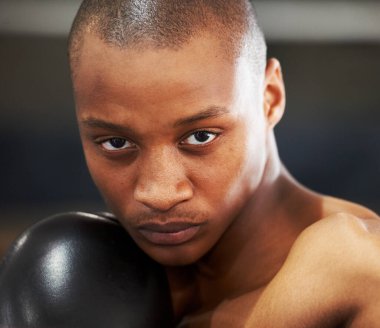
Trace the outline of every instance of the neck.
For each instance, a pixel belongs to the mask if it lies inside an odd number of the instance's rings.
[[[281,164],[273,138],[272,137],[269,155],[267,159],[266,168],[260,185],[252,195],[249,201],[213,249],[203,258],[195,264],[195,270],[199,284],[199,291],[202,295],[202,288],[208,299],[204,301],[210,305],[219,303],[221,299],[257,290],[265,286],[275,275],[283,264],[294,241],[303,229],[319,217],[320,203],[319,197],[305,189],[295,181]]]

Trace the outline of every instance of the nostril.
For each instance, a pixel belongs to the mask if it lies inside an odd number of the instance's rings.
[[[148,207],[156,210],[165,211],[170,209],[176,205],[192,198],[193,194],[193,190],[192,186],[189,182],[185,181],[181,181],[181,182],[174,184],[157,185],[157,184],[138,185],[135,190],[134,195],[135,200],[143,204]]]

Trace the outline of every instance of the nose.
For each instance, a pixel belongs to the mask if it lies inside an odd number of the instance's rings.
[[[179,204],[192,198],[193,194],[193,187],[186,174],[186,171],[175,150],[167,149],[159,149],[143,156],[140,158],[138,178],[135,186],[134,195],[135,200],[154,210],[161,211],[167,211]]]

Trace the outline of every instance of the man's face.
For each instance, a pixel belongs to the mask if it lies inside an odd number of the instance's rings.
[[[120,49],[107,45],[94,36],[87,35],[75,73],[74,86],[78,118],[84,150],[90,173],[108,205],[136,242],[148,255],[165,265],[185,265],[196,261],[209,251],[229,229],[258,187],[263,176],[266,159],[266,135],[267,127],[262,108],[262,85],[254,82],[251,70],[245,57],[230,59],[220,49],[218,40],[209,35],[200,36],[190,41],[179,50],[163,49]]]

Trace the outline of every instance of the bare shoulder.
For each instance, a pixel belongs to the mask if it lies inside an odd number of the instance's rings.
[[[312,224],[301,233],[297,239],[289,255],[290,260],[294,256],[301,256],[311,258],[317,258],[325,262],[333,260],[335,264],[330,270],[344,269],[337,264],[341,263],[347,269],[357,269],[368,270],[374,265],[380,264],[380,219],[378,215],[372,211],[359,205],[342,200],[326,197],[324,208],[324,217]],[[375,256],[377,260],[373,262],[369,260],[371,255]],[[362,266],[364,261],[368,265]],[[350,271],[356,274],[356,271]]]
[[[380,320],[380,314],[377,310],[380,306],[380,219],[375,213],[360,207],[353,207],[354,211],[333,213],[311,225],[301,233],[295,242],[281,270],[268,286],[259,301],[246,327],[336,327],[343,325],[349,327],[374,327]]]
[[[341,199],[336,198],[328,196],[322,196],[322,212],[321,217],[324,218],[329,217],[333,217],[337,214],[343,213],[354,216],[358,218],[365,219],[377,219],[380,217],[376,213],[369,209],[361,205]]]
[[[341,274],[343,273],[337,270],[349,269],[352,273],[357,274],[357,271],[352,271],[354,268],[364,270],[368,270],[374,265],[380,264],[380,219],[378,215],[372,211],[359,205],[345,201],[329,197],[325,197],[323,213],[323,217],[305,229],[299,236],[295,242],[289,254],[288,262],[290,263],[295,259],[305,261],[309,265],[313,265],[307,261],[315,262],[316,259],[326,264],[330,261],[334,261],[334,266],[329,267],[331,271]],[[370,261],[372,255],[376,257],[375,262]],[[367,265],[363,266],[365,261]]]
[[[338,270],[348,270],[349,273],[356,274],[360,271],[366,272],[374,267],[378,268],[380,274],[380,218],[374,215],[363,218],[350,213],[340,212],[324,218],[311,225],[301,233],[295,242],[289,254],[288,262],[301,260],[306,262],[310,261],[315,263],[316,258],[327,265],[332,260],[334,265],[328,270],[341,274],[344,272]]]

